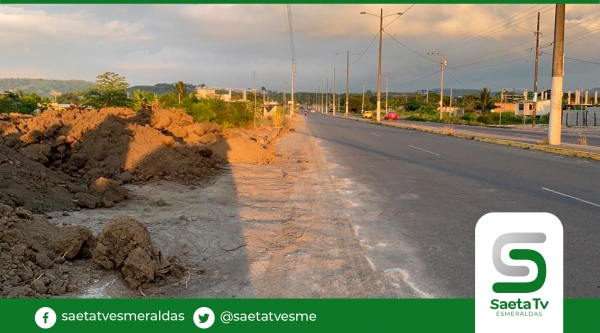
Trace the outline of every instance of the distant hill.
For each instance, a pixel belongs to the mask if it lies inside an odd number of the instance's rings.
[[[157,94],[157,95],[161,95],[165,93],[172,92],[174,91],[174,83],[160,83],[152,86],[146,85],[131,86],[128,90],[131,93],[136,90],[145,91]],[[187,92],[190,93],[195,91],[196,86],[191,84],[187,84]]]
[[[0,91],[13,91],[20,90],[26,93],[32,93],[34,92],[42,96],[50,97],[54,95],[63,94],[71,92],[86,90],[92,87],[94,83],[82,80],[53,80],[39,79],[17,78],[0,78]]]

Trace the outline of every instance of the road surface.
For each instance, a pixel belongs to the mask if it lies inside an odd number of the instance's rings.
[[[347,214],[352,217],[355,232],[375,270],[398,273],[424,297],[474,297],[474,231],[477,220],[488,212],[551,212],[562,221],[564,228],[564,297],[600,297],[600,190],[594,183],[600,180],[600,164],[596,162],[527,150],[413,131],[397,129],[310,113],[306,120],[311,134],[317,138],[329,165],[330,176],[338,186],[338,197],[331,197],[347,207]]]
[[[489,133],[487,134],[495,135],[512,136],[516,140],[534,141],[537,142],[547,139],[547,131],[506,128],[498,128],[482,126],[475,126],[455,124],[451,124],[432,122],[427,122],[403,120],[393,121],[394,122],[409,125],[414,124],[420,126],[426,126],[436,128],[443,128],[447,126],[451,126],[456,130],[461,130],[470,131],[482,134]],[[561,137],[562,143],[574,144],[578,144],[579,134],[575,133],[568,133],[563,131]],[[593,134],[583,131],[586,136],[588,146],[600,146],[600,136],[596,133]],[[353,116],[355,118],[361,118],[358,116]],[[386,121],[382,116],[381,120]]]

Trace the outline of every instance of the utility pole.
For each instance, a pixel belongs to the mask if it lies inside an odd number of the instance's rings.
[[[386,95],[385,110],[387,114],[388,108],[388,78],[389,77],[385,76],[386,84]]]
[[[283,111],[285,111],[286,105],[286,96],[286,82],[284,81],[282,85],[283,95],[282,94],[283,106]]]
[[[379,34],[379,50],[378,73],[378,82],[377,87],[378,85],[377,98],[377,111],[376,109],[377,114],[376,118],[378,122],[380,121],[381,99],[381,79],[382,57],[382,44],[383,22],[383,10],[381,7],[379,18],[380,23]],[[403,13],[397,13],[392,14],[384,16],[386,17],[394,15],[403,15]],[[377,17],[377,15],[372,14],[364,12],[360,12],[360,14],[366,14]]]
[[[380,20],[379,41],[379,47],[378,78],[378,82],[377,103],[377,116],[376,118],[379,123],[380,120],[381,97],[381,78],[382,56],[382,40],[383,24],[382,26],[383,20],[383,9],[381,8]]]
[[[290,115],[291,115],[293,111],[295,106],[294,95],[294,76],[295,68],[294,59],[292,59],[291,79],[291,103],[292,105],[290,109]]]
[[[263,116],[267,115],[266,114],[266,107],[265,109],[266,101],[266,90],[264,90],[262,91],[263,99]]]
[[[537,21],[537,28],[535,33],[534,33],[536,37],[536,50],[535,59],[534,82],[534,97],[532,121],[532,127],[535,127],[536,122],[537,102],[538,75],[538,70],[539,48],[539,39],[540,31],[539,33],[540,21],[540,12],[538,12]]]
[[[254,96],[254,125],[256,128],[256,122],[257,104],[257,99],[256,82],[256,72],[253,72],[253,76]]]
[[[361,114],[364,113],[364,108],[365,92],[365,86],[366,85],[362,84],[362,99]]]
[[[563,88],[564,66],[564,42],[565,20],[565,4],[557,4],[555,12],[554,42],[553,49],[552,87],[551,88],[551,109],[549,123],[548,141],[550,145],[560,145],[561,141],[561,126],[562,108]]]
[[[443,101],[444,81],[444,68],[447,64],[447,63],[444,59],[444,55],[440,53],[427,53],[430,55],[439,55],[440,57],[441,78],[440,79],[440,90],[439,115],[441,121],[443,118]]]
[[[334,67],[333,74],[333,81],[332,94],[333,102],[332,100],[333,108],[333,116],[335,116],[336,108],[336,101],[335,97],[336,95],[335,90],[336,80],[335,69]]]
[[[346,75],[346,90],[345,109],[345,114],[346,118],[348,116],[349,108],[349,51],[347,51],[347,64]]]
[[[328,112],[328,102],[329,97],[328,93],[329,91],[328,80],[328,76],[326,79],[326,83],[325,104],[325,114],[329,113]]]

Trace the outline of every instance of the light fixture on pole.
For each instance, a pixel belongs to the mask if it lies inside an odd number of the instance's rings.
[[[377,15],[365,12],[360,12],[360,14],[365,14],[377,17],[380,19],[379,38],[379,50],[378,73],[378,80],[377,103],[377,115],[376,117],[377,121],[380,121],[381,99],[381,78],[382,56],[382,42],[383,22],[383,18],[386,17],[396,15],[404,15],[400,12],[384,16],[383,15],[383,9],[381,9],[380,14],[381,15]]]

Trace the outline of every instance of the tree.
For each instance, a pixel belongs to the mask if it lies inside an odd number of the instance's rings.
[[[155,101],[156,97],[156,95],[150,92],[138,90],[136,90],[133,94],[132,102],[134,110],[140,110],[149,108]]]
[[[58,104],[71,104],[77,106],[80,104],[80,97],[85,93],[81,92],[73,92],[71,93],[67,93],[59,95],[56,99]]]
[[[178,104],[178,98],[176,94],[174,93],[165,93],[159,97],[159,100],[161,107],[165,108],[169,108],[176,107]]]
[[[482,111],[483,112],[489,111],[495,108],[495,104],[492,99],[490,95],[490,92],[487,87],[485,87],[480,91],[479,95],[479,99],[477,105]]]
[[[124,77],[112,72],[107,72],[98,76],[96,81],[96,85],[85,93],[84,96],[83,104],[98,109],[105,107],[128,107],[132,104],[127,95],[127,89],[129,86]]]
[[[183,82],[181,81],[177,81],[179,82],[175,83],[175,92],[178,96],[179,105],[180,103],[181,105],[181,101],[187,94],[187,85]]]

